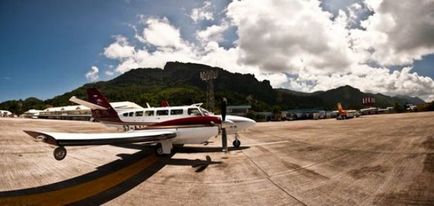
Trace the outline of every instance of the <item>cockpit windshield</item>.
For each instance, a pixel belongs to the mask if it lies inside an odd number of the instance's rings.
[[[200,104],[194,104],[189,107],[187,111],[188,115],[201,116],[205,116],[212,115],[214,114],[210,112],[202,107],[201,108],[202,103],[198,103]]]
[[[188,115],[200,116],[202,115],[200,110],[198,108],[194,107],[195,108],[188,108]]]
[[[199,107],[201,111],[204,116],[211,115],[211,113],[205,109],[201,107]]]

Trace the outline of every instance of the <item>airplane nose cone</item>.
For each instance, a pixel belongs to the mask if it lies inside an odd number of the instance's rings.
[[[244,122],[246,123],[250,126],[254,126],[256,123],[257,122],[252,119],[244,117],[242,117]]]
[[[226,119],[231,121],[235,123],[233,124],[236,124],[239,130],[241,130],[246,129],[255,125],[256,123],[257,122],[249,118],[238,116],[228,115],[226,118]]]
[[[249,120],[251,124],[251,126],[254,126],[256,123],[256,121],[252,119],[249,119]]]

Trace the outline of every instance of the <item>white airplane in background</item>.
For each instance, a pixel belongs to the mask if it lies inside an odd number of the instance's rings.
[[[359,117],[361,115],[355,110],[345,110],[342,105],[342,104],[338,102],[337,104],[338,112],[337,120],[341,120],[350,119],[355,117]]]
[[[236,134],[235,139],[233,143],[234,147],[239,147],[241,143],[238,138],[238,131],[246,129],[254,125],[255,121],[248,118],[237,116],[226,116],[226,107],[227,103],[225,99],[222,102],[222,115],[214,115],[208,112],[197,104],[186,106],[135,109],[134,111],[122,111],[121,115],[112,107],[107,99],[95,88],[91,88],[87,90],[89,102],[73,97],[70,100],[76,103],[81,104],[90,108],[92,113],[92,117],[106,124],[114,124],[130,126],[134,126],[134,130],[127,131],[120,133],[69,133],[53,132],[31,131],[23,131],[31,136],[48,144],[54,145],[58,146],[53,153],[56,160],[61,160],[65,158],[66,154],[65,146],[99,145],[110,144],[118,144],[142,142],[153,144],[157,144],[156,153],[160,155],[165,154],[170,154],[174,145],[193,144],[201,144],[205,143],[212,137],[217,136],[221,131],[222,137],[222,145],[223,151],[227,152],[227,134]]]

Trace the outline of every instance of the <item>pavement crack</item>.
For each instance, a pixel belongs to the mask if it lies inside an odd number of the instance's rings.
[[[254,161],[246,154],[242,151],[242,153],[246,156],[248,160],[252,163],[265,175],[266,179],[282,191],[290,197],[294,199],[303,205],[307,206],[306,205],[308,204],[306,204],[298,198],[291,194],[287,191],[281,186],[277,183],[272,180],[270,175],[263,169]]]

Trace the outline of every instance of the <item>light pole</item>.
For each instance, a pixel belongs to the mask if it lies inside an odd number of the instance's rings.
[[[215,70],[207,70],[209,71],[204,71],[200,72],[200,77],[202,80],[207,82],[207,103],[208,109],[214,112],[215,101],[214,100],[214,87],[213,80],[217,78],[218,74],[219,73]]]

